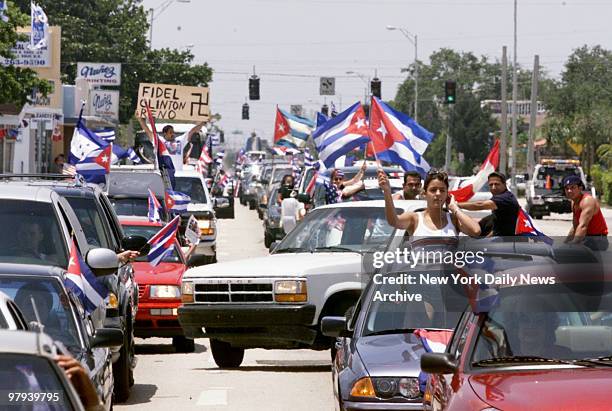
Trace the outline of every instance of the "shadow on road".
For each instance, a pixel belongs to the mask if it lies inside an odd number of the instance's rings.
[[[120,405],[132,405],[150,403],[153,396],[154,396],[158,389],[156,385],[148,384],[140,384],[136,383],[133,387],[129,399],[125,402]]]
[[[331,363],[324,364],[319,361],[315,362],[303,361],[297,360],[293,361],[289,360],[282,360],[278,361],[274,360],[259,360],[256,362],[260,365],[248,366],[243,366],[235,368],[224,368],[223,371],[260,372],[288,372],[293,373],[326,372],[331,371]],[[209,367],[207,368],[195,368],[192,370],[201,370],[206,371],[222,369],[215,367]]]
[[[145,355],[168,354],[180,354],[182,353],[177,353],[173,345],[171,344],[136,344],[135,351],[137,355]],[[206,352],[207,350],[206,346],[201,344],[195,344],[195,353],[199,353]]]

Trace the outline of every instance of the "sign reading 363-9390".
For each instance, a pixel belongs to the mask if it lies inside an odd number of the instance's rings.
[[[210,116],[209,101],[209,89],[206,87],[195,87],[174,85],[160,84],[140,83],[136,115],[144,119],[147,115],[146,110],[147,103],[150,108],[154,118],[159,119],[191,121],[197,122],[209,120]]]

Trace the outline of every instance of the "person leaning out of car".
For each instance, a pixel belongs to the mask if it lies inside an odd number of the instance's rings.
[[[427,174],[424,184],[424,195],[428,205],[424,211],[417,212],[407,211],[397,215],[393,202],[388,178],[383,169],[378,169],[378,183],[384,194],[385,202],[385,213],[388,223],[395,228],[406,230],[406,234],[416,237],[455,237],[461,232],[470,236],[480,236],[480,228],[478,223],[462,211],[458,206],[453,196],[449,196],[449,188],[448,177],[446,173],[434,170]],[[443,206],[448,203],[447,211]]]
[[[404,182],[402,190],[396,193],[392,196],[394,200],[414,200],[421,199],[422,183],[422,177],[418,172],[414,171],[410,171],[405,173],[404,178]]]
[[[563,186],[566,197],[570,199],[572,203],[573,223],[565,242],[572,243],[582,243],[593,250],[600,251],[604,251],[608,249],[609,245],[607,237],[608,233],[608,228],[600,207],[598,200],[588,194],[583,193],[584,187],[582,180],[579,176],[574,175],[566,177],[563,181]]]
[[[515,195],[507,189],[505,174],[494,172],[489,175],[487,180],[490,191],[492,195],[491,199],[482,201],[464,202],[458,203],[459,207],[466,210],[476,211],[481,210],[492,210],[492,215],[482,219],[480,224],[482,235],[487,236],[490,230],[493,236],[506,237],[515,236],[517,219],[520,207]]]

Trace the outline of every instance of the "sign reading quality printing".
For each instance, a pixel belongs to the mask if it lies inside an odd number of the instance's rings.
[[[77,62],[77,77],[85,79],[91,84],[96,85],[117,86],[121,84],[121,63],[93,63]]]

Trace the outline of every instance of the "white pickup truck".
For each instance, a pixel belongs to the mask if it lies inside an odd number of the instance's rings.
[[[386,223],[383,200],[342,203],[318,207],[306,216],[274,249],[270,256],[216,264],[189,269],[183,276],[182,291],[183,306],[179,308],[179,320],[187,338],[210,338],[212,354],[217,365],[221,367],[236,367],[241,364],[245,349],[252,348],[282,349],[307,348],[318,350],[330,349],[333,341],[320,333],[320,321],[324,316],[343,315],[358,299],[367,280],[362,278],[364,253],[373,250],[395,249],[403,239],[404,231],[394,229]],[[395,201],[398,212],[406,210],[417,211],[425,208],[425,201]]]

